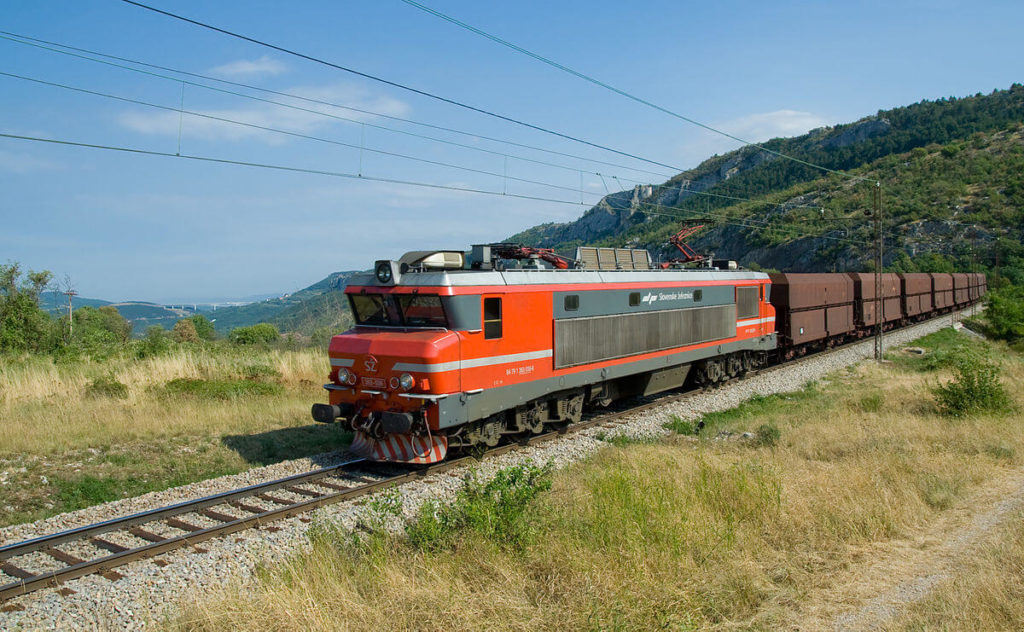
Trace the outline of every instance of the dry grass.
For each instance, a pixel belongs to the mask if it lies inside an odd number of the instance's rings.
[[[379,536],[356,548],[342,536],[314,538],[312,551],[294,558],[287,568],[264,571],[254,586],[240,584],[213,599],[187,606],[175,626],[188,629],[361,630],[708,629],[774,629],[789,625],[809,610],[803,599],[812,591],[828,589],[868,546],[911,534],[969,497],[974,488],[1019,466],[1024,454],[1024,428],[1019,417],[991,415],[951,421],[936,414],[930,389],[938,374],[913,372],[900,365],[866,365],[799,393],[757,400],[728,413],[711,416],[704,437],[714,437],[719,430],[750,431],[770,423],[782,432],[775,448],[746,441],[704,439],[614,446],[555,476],[553,489],[532,506],[533,538],[522,547],[487,541],[467,531],[456,546],[431,553],[397,537]],[[1016,355],[1007,362],[1005,380],[1021,406],[1024,368]]]
[[[337,429],[311,424],[309,404],[323,399],[321,386],[330,368],[323,350],[283,351],[199,346],[141,360],[119,356],[100,363],[86,359],[57,363],[45,357],[0,358],[0,415],[4,422],[0,448],[0,525],[32,520],[69,509],[239,471],[277,461],[338,449],[346,439]],[[216,393],[168,389],[167,384],[182,377],[221,388]],[[96,382],[116,388],[97,389]]]
[[[908,608],[903,615],[885,628],[889,630],[1019,630],[1024,624],[1024,513],[1019,512],[1007,521],[1007,527],[985,546],[958,572],[935,587],[929,596]]]
[[[5,431],[0,439],[0,457],[29,454],[47,454],[71,449],[210,432],[250,432],[266,425],[265,418],[292,414],[301,403],[315,402],[329,367],[323,350],[285,351],[236,351],[228,349],[212,350],[185,350],[144,360],[124,359],[98,363],[85,359],[60,365],[44,357],[0,361],[0,382],[2,389],[0,411],[5,421]],[[267,367],[279,374],[270,378],[286,387],[286,395],[255,408],[249,400],[226,401],[169,400],[161,395],[160,387],[177,378],[218,379],[245,379],[249,367]],[[90,397],[88,386],[94,379],[109,377],[127,386],[127,398]]]

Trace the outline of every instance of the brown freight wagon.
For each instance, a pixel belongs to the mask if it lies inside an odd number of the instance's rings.
[[[933,304],[935,309],[945,309],[954,306],[953,295],[953,279],[951,274],[947,273],[930,273],[929,275],[932,279]]]
[[[986,276],[982,273],[970,273],[969,278],[969,295],[972,302],[978,301],[983,296],[984,292],[983,285]]]
[[[797,346],[847,334],[854,330],[854,312],[853,308],[854,292],[852,279],[841,273],[809,274],[787,273],[774,273],[769,275],[771,280],[770,300],[776,311],[776,327],[781,337],[779,346]]]
[[[854,283],[854,291],[855,319],[857,327],[867,327],[875,324],[875,273],[847,273]],[[882,294],[883,322],[899,321],[902,317],[901,294],[901,282],[896,273],[882,273]]]
[[[900,279],[904,316],[909,318],[928,313],[933,310],[932,289],[932,279],[928,273],[907,273],[897,275]]]
[[[967,304],[970,300],[970,275],[966,273],[954,273],[953,276],[954,303],[957,305]]]

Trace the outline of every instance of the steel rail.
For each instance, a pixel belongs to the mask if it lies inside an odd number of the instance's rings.
[[[0,560],[4,560],[72,541],[81,540],[91,536],[152,522],[177,515],[181,515],[260,493],[272,491],[303,482],[309,482],[341,473],[345,469],[357,464],[365,463],[367,459],[356,459],[330,467],[278,479],[167,506],[112,519],[106,521],[67,530],[0,547]]]

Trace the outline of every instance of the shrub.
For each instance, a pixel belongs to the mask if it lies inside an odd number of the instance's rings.
[[[135,354],[138,359],[143,359],[156,356],[161,355],[169,351],[171,347],[171,339],[166,330],[158,325],[152,325],[147,330],[146,336],[135,344]]]
[[[277,383],[260,382],[245,380],[210,380],[186,378],[177,378],[167,383],[164,387],[165,393],[208,399],[230,400],[250,396],[275,395],[283,392],[283,387]]]
[[[669,422],[662,426],[666,429],[672,431],[678,434],[687,435],[697,435],[704,422],[699,422],[695,424],[689,420],[685,420],[676,415],[671,415]]]
[[[992,292],[989,296],[985,316],[987,323],[986,334],[995,338],[1005,340],[1011,343],[1024,339],[1024,286],[1014,286]]]
[[[94,379],[86,386],[86,394],[91,397],[107,397],[111,398],[124,399],[128,397],[128,386],[119,381],[112,374],[105,376],[101,376]]]
[[[272,367],[267,365],[254,364],[244,366],[240,372],[242,378],[250,380],[255,380],[268,379],[273,380],[281,377],[281,373]]]
[[[176,342],[183,343],[198,343],[200,339],[193,321],[189,319],[183,319],[176,322],[173,329],[172,334]]]
[[[769,447],[776,445],[781,437],[781,432],[778,427],[773,424],[767,423],[769,424],[763,424],[758,427],[755,434],[755,440],[758,445]]]
[[[183,320],[191,321],[198,336],[202,340],[211,341],[216,338],[216,333],[214,325],[207,317],[201,314],[196,314]]]
[[[999,378],[1000,372],[999,366],[984,358],[972,355],[964,355],[954,365],[954,379],[948,383],[937,386],[933,390],[940,412],[947,416],[961,417],[978,412],[995,412],[1009,410],[1011,406],[1011,401]]]
[[[232,343],[248,345],[255,344],[268,344],[277,340],[280,334],[276,326],[268,323],[260,323],[252,326],[235,328],[229,334],[229,339]]]
[[[551,487],[550,467],[538,467],[528,462],[500,470],[493,479],[483,482],[473,474],[468,476],[464,487],[451,504],[442,506],[435,502],[429,502],[422,505],[417,518],[406,526],[406,532],[412,545],[422,550],[434,551],[453,548],[468,534],[475,534],[488,541],[514,548],[524,546],[534,527],[525,514],[534,498]]]
[[[875,413],[881,411],[884,400],[883,396],[879,392],[874,394],[865,396],[859,401],[858,407],[860,411],[868,413]]]

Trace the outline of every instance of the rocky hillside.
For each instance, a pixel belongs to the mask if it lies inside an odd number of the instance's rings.
[[[712,159],[659,185],[639,186],[609,195],[573,223],[539,225],[508,239],[570,252],[579,244],[646,247],[665,259],[675,254],[667,241],[682,219],[697,220],[708,227],[689,242],[695,249],[747,265],[786,270],[856,270],[868,267],[871,257],[869,226],[862,212],[870,203],[871,182],[881,180],[886,217],[887,265],[907,268],[922,264],[943,267],[968,265],[971,240],[977,230],[978,251],[991,252],[994,241],[1002,236],[1019,243],[1024,192],[1018,188],[1021,144],[1020,126],[1024,120],[1024,86],[1016,84],[1009,89],[960,99],[941,99],[885,111],[850,124],[817,129],[802,136],[768,141],[764,147],[802,160],[870,179],[855,185],[853,180],[818,170],[751,146]],[[737,202],[736,198],[752,198],[754,202]]]

